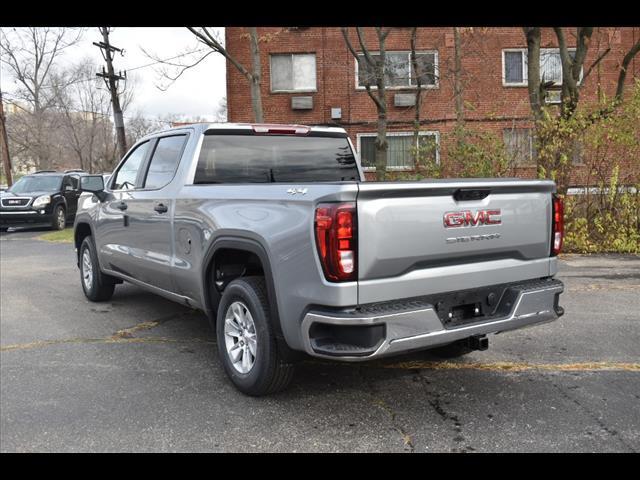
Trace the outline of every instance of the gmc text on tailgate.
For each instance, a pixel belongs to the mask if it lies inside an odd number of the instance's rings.
[[[297,360],[307,355],[342,361],[362,361],[429,348],[446,357],[488,347],[487,335],[555,320],[564,313],[558,302],[564,285],[554,278],[563,234],[563,210],[553,182],[510,179],[435,180],[407,182],[366,182],[346,132],[342,128],[254,124],[200,124],[160,132],[141,139],[119,164],[105,186],[102,175],[80,177],[82,194],[75,222],[75,238],[82,288],[90,301],[109,300],[117,283],[130,282],[177,302],[205,311],[215,329],[220,359],[229,378],[241,392],[263,396],[288,386]]]

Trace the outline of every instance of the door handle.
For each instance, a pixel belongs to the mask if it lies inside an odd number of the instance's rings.
[[[161,203],[158,203],[154,208],[155,211],[161,214],[164,213],[165,213],[168,211],[168,207]]]
[[[127,204],[123,201],[122,201],[115,207],[122,211],[126,210],[128,208]]]

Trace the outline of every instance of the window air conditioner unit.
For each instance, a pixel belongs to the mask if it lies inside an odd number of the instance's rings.
[[[313,109],[313,96],[296,96],[291,98],[291,108],[294,110],[308,110]]]
[[[415,106],[416,102],[416,95],[413,93],[397,93],[394,97],[394,106],[399,107],[406,107]]]
[[[546,100],[548,104],[560,104],[561,102],[561,91],[559,90],[547,90]]]

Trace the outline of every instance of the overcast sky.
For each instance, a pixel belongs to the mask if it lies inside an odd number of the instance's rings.
[[[142,48],[162,59],[170,58],[183,53],[189,49],[204,48],[186,28],[166,27],[115,27],[110,35],[110,43],[116,47],[124,49],[124,57],[117,54],[114,59],[115,70],[130,70],[129,76],[136,76],[135,100],[126,115],[139,111],[144,115],[153,118],[170,114],[190,116],[202,116],[209,120],[213,120],[218,109],[220,101],[226,94],[226,75],[224,58],[218,54],[209,55],[202,63],[186,72],[165,91],[159,90],[156,85],[160,84],[164,86],[168,83],[159,72],[160,64],[132,70],[154,62],[142,52]],[[93,45],[93,41],[102,41],[101,34],[95,26],[87,29],[78,45],[65,50],[59,61],[61,67],[78,61],[84,57],[90,57],[95,63],[98,72],[104,63],[99,48]],[[8,67],[2,65],[2,89],[11,93],[12,88]],[[224,28],[216,28],[220,39],[224,41]],[[172,61],[183,61],[191,58],[187,56]]]

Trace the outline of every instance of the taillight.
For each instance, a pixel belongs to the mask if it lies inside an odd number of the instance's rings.
[[[317,249],[326,279],[333,282],[357,280],[357,217],[355,203],[323,203],[318,205],[315,212],[315,229]]]
[[[552,240],[551,255],[553,256],[558,255],[561,251],[563,242],[564,230],[564,214],[563,201],[561,197],[555,194],[554,193],[552,203]]]

